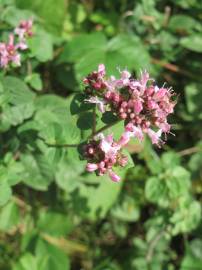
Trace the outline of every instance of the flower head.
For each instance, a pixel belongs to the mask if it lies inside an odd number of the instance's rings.
[[[32,36],[32,20],[27,20],[29,21],[21,21],[21,22],[17,28],[15,28],[14,33],[9,34],[9,38],[8,43],[0,43],[0,65],[3,69],[9,66],[9,64],[15,64],[16,66],[20,66],[21,62],[21,56],[19,52],[19,51],[24,50],[26,50],[28,47],[26,40],[27,37]]]
[[[113,112],[114,114],[125,122],[126,132],[129,124],[133,126],[132,134],[142,140],[143,138],[143,134],[147,134],[153,143],[158,145],[161,141],[160,137],[162,133],[170,133],[170,126],[167,121],[168,115],[172,113],[176,103],[173,99],[174,94],[170,88],[166,88],[165,86],[159,87],[154,83],[154,79],[150,77],[149,73],[146,71],[142,72],[139,79],[134,78],[127,70],[120,71],[120,78],[116,79],[113,75],[108,79],[106,77],[104,65],[103,64],[98,67],[98,72],[93,72],[90,76],[87,77],[88,83],[93,81],[91,79],[96,77],[96,82],[91,83],[91,88],[95,89],[88,93],[89,97],[88,102],[99,104],[100,112],[104,112],[106,109]],[[103,91],[97,91],[99,87]]]
[[[168,122],[168,117],[173,111],[176,103],[173,98],[174,94],[171,88],[167,88],[164,84],[162,87],[158,87],[147,71],[142,72],[139,79],[135,78],[126,70],[120,71],[120,78],[116,79],[115,75],[107,78],[104,64],[98,65],[98,71],[95,71],[88,75],[84,80],[86,97],[85,102],[97,104],[99,110],[103,113],[107,110],[112,112],[117,118],[124,121],[124,131],[120,139],[116,142],[114,140],[112,135],[105,136],[100,134],[86,145],[85,155],[88,162],[86,169],[91,172],[95,171],[97,175],[102,175],[107,173],[113,181],[120,181],[119,177],[113,172],[113,167],[118,166],[125,166],[127,162],[127,158],[121,154],[121,150],[130,140],[133,137],[143,140],[145,134],[149,137],[152,143],[160,146],[163,142],[161,138],[162,134],[170,133],[171,126]]]
[[[84,146],[84,155],[87,160],[86,170],[89,172],[96,172],[97,175],[101,175],[108,174],[111,179],[116,182],[120,180],[120,178],[113,170],[113,168],[119,166],[124,167],[127,163],[127,157],[121,153],[121,148],[124,144],[120,142],[120,139],[118,142],[114,141],[113,136],[112,134],[105,136],[102,134],[98,134],[94,139]]]

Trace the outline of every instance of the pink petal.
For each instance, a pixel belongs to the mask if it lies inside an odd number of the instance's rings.
[[[118,182],[122,179],[120,177],[111,170],[109,172],[109,177],[110,177],[112,181],[117,182]]]
[[[165,88],[161,88],[155,93],[154,98],[154,99],[158,99],[156,100],[162,99],[165,95],[167,91],[167,89]]]
[[[132,132],[128,131],[125,131],[118,142],[118,145],[122,146],[121,147],[125,145],[129,142],[132,135],[133,135]]]
[[[137,114],[141,112],[143,108],[142,103],[140,100],[138,100],[134,102],[134,110],[136,114],[137,112]]]
[[[105,76],[105,72],[106,74],[105,69],[105,65],[103,64],[99,64],[98,69],[98,73],[101,77]]]
[[[111,143],[110,143],[104,138],[105,139],[101,140],[100,145],[99,145],[103,152],[106,154],[110,151],[111,147]]]
[[[86,169],[88,172],[92,172],[98,169],[98,165],[94,163],[89,163],[86,165]]]
[[[14,35],[12,34],[9,35],[9,40],[8,45],[12,45],[10,46],[14,45]]]
[[[160,137],[162,133],[162,130],[161,129],[156,132],[151,129],[148,129],[147,133],[149,136],[152,142],[152,144],[159,144],[160,140]]]
[[[106,112],[105,111],[105,109],[104,102],[101,102],[97,104],[98,108],[98,110],[102,113]]]

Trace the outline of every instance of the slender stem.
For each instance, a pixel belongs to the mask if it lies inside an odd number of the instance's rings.
[[[97,130],[94,134],[95,135],[100,134],[98,133],[102,132],[107,129],[115,125],[116,124],[122,120],[117,120],[117,121],[110,124],[108,124]],[[89,138],[90,138],[93,136],[91,135]]]
[[[158,234],[154,236],[154,238],[150,241],[148,249],[146,256],[146,261],[148,264],[149,265],[153,257],[153,254],[156,246],[160,240],[165,234],[169,227],[170,226],[167,226],[161,230]]]
[[[96,135],[113,126],[122,120],[117,120],[117,121],[110,124],[108,124],[97,130],[96,132],[96,129],[94,133],[93,131],[92,133],[87,139],[87,140],[92,138]],[[43,139],[42,139],[47,146],[59,148],[68,147],[66,148],[71,147],[77,147],[80,145],[78,144],[52,144],[48,143]]]
[[[32,74],[32,66],[30,60],[27,60],[27,74],[30,75]]]
[[[92,136],[95,134],[96,130],[96,104],[93,109],[93,121],[92,132]]]
[[[192,148],[185,149],[177,153],[181,156],[183,156],[188,155],[202,151],[202,149],[201,149],[198,147],[190,147]]]

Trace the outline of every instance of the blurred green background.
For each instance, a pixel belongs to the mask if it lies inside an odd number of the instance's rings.
[[[96,0],[0,0],[0,31],[2,37],[18,23],[20,19],[34,18],[35,35],[30,42],[30,51],[21,68],[13,70],[11,75],[2,80],[3,72],[1,72],[0,95],[1,110],[0,127],[1,157],[0,170],[0,270],[7,270],[176,270],[202,270],[202,225],[201,212],[202,190],[202,6],[201,0]],[[75,149],[53,149],[44,144],[40,138],[53,141],[77,143],[76,122],[85,135],[89,128],[89,115],[84,113],[80,120],[65,111],[70,105],[72,94],[79,94],[82,88],[80,79],[96,68],[99,63],[105,63],[108,74],[119,75],[118,69],[127,68],[136,75],[146,68],[161,86],[164,82],[173,87],[179,98],[174,115],[169,121],[174,124],[172,131],[175,135],[168,135],[168,141],[162,149],[154,148],[147,140],[141,144],[136,141],[128,147],[134,161],[135,166],[126,173],[125,179],[121,184],[115,185],[108,180],[83,173],[85,164],[79,160]],[[3,89],[10,93],[9,97],[3,93]],[[119,126],[113,131],[118,134]]]

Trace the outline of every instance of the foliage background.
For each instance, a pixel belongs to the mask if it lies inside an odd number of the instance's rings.
[[[22,67],[0,72],[0,158],[0,270],[66,270],[70,269],[117,270],[125,269],[146,270],[202,270],[202,226],[201,211],[202,189],[202,131],[202,4],[200,0],[119,0],[115,1],[31,0],[0,0],[0,22],[1,40],[5,39],[9,31],[23,18],[33,17],[35,21],[35,36],[30,41],[30,51],[24,56]],[[109,74],[118,74],[117,67],[126,68],[138,75],[140,69],[147,69],[160,84],[167,82],[178,94],[178,103],[172,121],[174,136],[170,135],[167,144],[161,149],[154,148],[147,139],[141,144],[135,141],[127,147],[133,158],[135,166],[124,172],[125,180],[119,184],[112,183],[109,179],[95,177],[84,172],[85,163],[81,161],[75,148],[54,148],[49,144],[77,143],[89,134],[92,122],[92,113],[79,105],[80,94],[82,89],[80,81],[89,72],[96,68],[99,63],[105,63]],[[117,124],[112,131],[118,136],[123,128]]]

